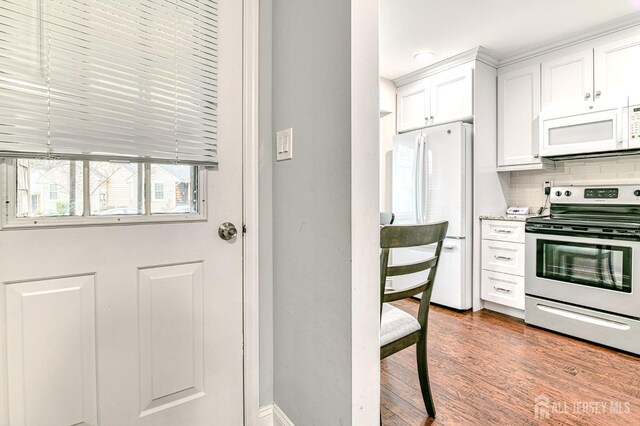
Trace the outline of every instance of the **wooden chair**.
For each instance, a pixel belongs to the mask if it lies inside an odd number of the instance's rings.
[[[421,390],[428,416],[435,417],[436,413],[431,394],[428,372],[427,355],[427,340],[428,314],[433,285],[436,274],[443,242],[447,232],[448,222],[445,221],[422,225],[405,225],[383,226],[380,231],[381,260],[380,287],[381,299],[380,314],[381,318],[380,349],[381,360],[416,343],[417,366]],[[390,249],[431,245],[437,244],[433,257],[422,261],[410,264],[389,266],[389,257]],[[427,280],[411,288],[399,291],[385,291],[385,284],[388,277],[411,274],[429,270]],[[393,306],[388,303],[420,294],[422,294],[417,318]]]

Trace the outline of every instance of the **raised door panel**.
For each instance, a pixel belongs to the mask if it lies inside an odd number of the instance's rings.
[[[201,262],[141,269],[139,273],[141,398],[141,415],[148,415],[204,395],[203,348],[203,267]]]
[[[429,83],[428,79],[423,79],[416,82],[403,86],[398,89],[397,100],[397,132],[402,132],[420,128],[427,125],[430,113],[429,108]]]
[[[5,286],[6,334],[9,417],[9,424],[34,426],[63,425],[97,425],[97,410],[94,275],[87,275],[9,284]]]
[[[448,122],[460,119],[470,119],[473,114],[473,70],[468,64],[439,73],[431,77],[431,88],[430,92],[431,114],[433,118],[430,124],[435,124]]]
[[[594,87],[596,95],[596,102],[600,101],[620,105],[626,104],[628,96],[640,95],[640,78],[638,78],[640,67],[640,35],[594,47]]]
[[[593,49],[588,49],[573,54],[546,61],[542,63],[542,109],[552,106],[556,107],[567,104],[573,105],[585,103],[592,103],[594,95],[593,90]]]
[[[540,164],[539,152],[539,123],[540,101],[540,63],[532,66],[498,75],[498,166]]]

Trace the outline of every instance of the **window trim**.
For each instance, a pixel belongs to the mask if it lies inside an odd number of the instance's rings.
[[[153,213],[149,211],[141,215],[81,216],[67,216],[26,218],[16,217],[16,198],[17,194],[16,181],[16,159],[0,159],[0,193],[2,201],[0,220],[0,230],[50,228],[80,227],[91,226],[109,226],[125,224],[129,225],[186,222],[202,222],[208,220],[206,199],[208,195],[208,187],[207,182],[208,172],[205,167],[199,167],[198,174],[198,189],[199,196],[197,213]],[[145,197],[151,197],[150,192],[146,191]],[[151,173],[145,172],[147,179]]]

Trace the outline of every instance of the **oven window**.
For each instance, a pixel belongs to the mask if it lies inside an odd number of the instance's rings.
[[[630,247],[617,247],[609,245],[574,243],[546,240],[537,240],[536,273],[538,277],[629,293],[631,293],[631,267],[632,251]]]

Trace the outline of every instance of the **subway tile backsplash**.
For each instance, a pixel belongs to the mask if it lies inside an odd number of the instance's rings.
[[[536,170],[511,172],[510,183],[510,206],[528,206],[535,210],[544,205],[546,197],[543,192],[543,182],[552,181],[554,186],[568,185],[611,184],[619,183],[624,184],[640,183],[640,155],[578,160],[556,161],[556,170]]]

